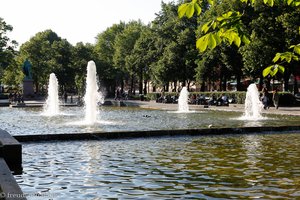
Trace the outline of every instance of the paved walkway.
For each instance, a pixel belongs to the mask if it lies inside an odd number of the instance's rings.
[[[178,108],[178,104],[174,104],[156,103],[155,101],[151,101],[129,100],[125,100],[123,101],[126,105],[133,106],[138,106],[144,108],[154,109],[167,110],[177,110]],[[189,105],[190,110],[216,110],[229,111],[244,112],[244,104],[231,104],[228,106],[210,106],[206,107],[203,105]],[[300,116],[300,107],[280,107],[277,109],[273,108],[275,107],[270,107],[269,109],[261,111],[264,113],[271,114],[293,115],[296,116]],[[26,106],[32,107],[37,106],[41,106],[46,102],[42,101],[25,101]],[[113,105],[116,105],[121,102],[119,102],[111,99],[109,99],[105,101],[110,101],[116,103]],[[70,106],[75,105],[77,104],[73,104],[67,103],[69,104],[63,104],[61,105]]]
[[[125,104],[139,106],[143,108],[157,109],[168,110],[177,110],[178,106],[177,104],[171,104],[157,103],[154,101],[136,101],[128,100],[123,102],[127,103]],[[216,110],[229,111],[244,112],[244,104],[231,104],[228,106],[210,106],[207,108],[202,105],[191,105],[189,106],[190,110]],[[272,114],[276,114],[291,115],[300,116],[300,107],[280,107],[276,110],[275,107],[270,107],[269,109],[261,111],[264,113]]]

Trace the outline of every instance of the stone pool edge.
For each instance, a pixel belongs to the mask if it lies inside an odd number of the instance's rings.
[[[278,126],[274,127],[270,126],[266,126],[262,127],[249,127],[227,128],[214,128],[192,129],[185,129],[163,130],[154,130],[132,131],[103,132],[81,133],[52,134],[32,135],[21,135],[13,136],[17,141],[22,142],[28,142],[61,141],[84,140],[101,140],[118,139],[141,138],[155,137],[168,136],[190,136],[213,135],[217,135],[240,134],[248,134],[275,132],[283,132],[298,131],[300,130],[300,126]]]
[[[22,171],[22,145],[6,131],[0,129],[0,200],[9,199],[17,199],[22,200],[26,199],[26,198],[17,182],[16,181],[12,173],[16,174],[20,174]]]

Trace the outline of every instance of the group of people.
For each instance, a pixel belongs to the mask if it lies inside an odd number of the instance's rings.
[[[9,93],[9,101],[11,102],[20,103],[24,103],[24,99],[22,94],[19,92],[15,92],[13,93]]]
[[[263,104],[263,108],[266,109],[268,109],[270,107],[271,101],[272,99],[273,104],[276,109],[278,109],[279,105],[279,98],[278,89],[276,88],[271,95],[270,93],[269,93],[266,87],[265,86],[262,90],[261,96],[260,99],[261,100]]]

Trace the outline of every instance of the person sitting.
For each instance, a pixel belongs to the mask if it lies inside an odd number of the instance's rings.
[[[216,97],[214,96],[216,95],[213,95],[208,102],[208,105],[216,105],[217,101]]]
[[[228,97],[224,94],[223,94],[221,98],[222,100],[222,105],[227,106],[229,105]]]
[[[223,95],[219,97],[217,101],[217,106],[228,106],[229,105],[228,102],[228,98],[225,94],[221,94]]]

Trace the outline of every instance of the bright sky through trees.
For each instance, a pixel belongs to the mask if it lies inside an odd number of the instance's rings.
[[[97,35],[113,24],[122,21],[128,22],[131,20],[136,20],[140,19],[143,23],[147,24],[155,18],[155,13],[158,13],[161,9],[161,2],[169,3],[173,0],[88,0],[2,0],[0,4],[0,17],[3,18],[6,23],[12,25],[14,29],[8,36],[12,39],[16,40],[20,45],[28,40],[38,32],[50,29],[55,32],[61,37],[66,39],[74,45],[78,42],[85,42],[94,43]]]

